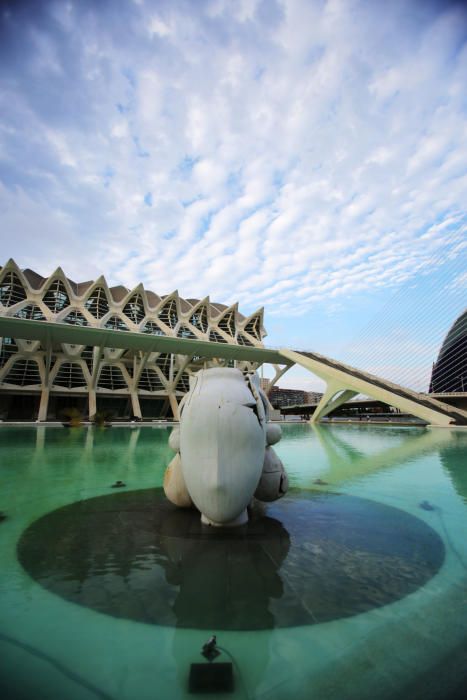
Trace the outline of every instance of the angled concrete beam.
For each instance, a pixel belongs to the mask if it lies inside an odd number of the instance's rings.
[[[314,412],[311,418],[313,424],[342,405],[359,393],[352,390],[344,389],[338,386],[334,382],[329,382],[325,392]],[[339,396],[335,397],[339,392],[343,392]]]

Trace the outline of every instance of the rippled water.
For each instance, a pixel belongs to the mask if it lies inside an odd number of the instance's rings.
[[[462,698],[467,666],[467,544],[467,431],[458,430],[342,425],[318,427],[294,423],[284,426],[284,437],[276,447],[289,472],[292,489],[286,499],[253,512],[248,527],[209,536],[194,512],[180,511],[167,504],[160,489],[164,469],[171,456],[167,446],[169,428],[20,428],[0,427],[0,510],[7,516],[0,523],[0,688],[6,698],[186,698],[189,664],[201,661],[200,648],[212,632],[225,650],[219,659],[235,658],[234,698]],[[110,486],[120,478],[127,486],[118,491]]]

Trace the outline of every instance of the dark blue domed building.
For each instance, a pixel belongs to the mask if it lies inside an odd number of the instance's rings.
[[[452,393],[467,392],[467,308],[457,319],[450,329],[443,343],[437,359],[433,366],[430,387],[430,393]]]

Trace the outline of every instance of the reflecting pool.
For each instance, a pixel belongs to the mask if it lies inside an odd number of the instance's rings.
[[[200,648],[213,632],[223,650],[220,661],[234,660],[235,698],[464,698],[467,657],[467,430],[390,426],[284,424],[282,441],[275,447],[289,474],[292,489],[282,501],[254,506],[247,526],[214,532],[201,525],[195,512],[176,509],[165,500],[161,486],[164,469],[172,457],[167,445],[170,428],[145,426],[128,428],[0,427],[0,556],[0,698],[44,698],[187,698],[190,663],[201,662]],[[111,487],[118,479],[126,484],[118,490]]]

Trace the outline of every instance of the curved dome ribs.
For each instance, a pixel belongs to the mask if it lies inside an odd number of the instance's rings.
[[[166,335],[164,331],[153,321],[149,319],[140,330],[142,332],[146,334],[150,334],[154,335],[165,336]]]
[[[208,314],[207,307],[203,304],[190,316],[189,323],[203,334],[207,332],[208,326]]]
[[[260,321],[259,317],[256,317],[253,319],[246,325],[244,330],[250,335],[256,338],[256,339],[260,339]]]
[[[166,326],[172,330],[176,328],[179,319],[178,314],[177,304],[175,299],[171,299],[170,301],[164,303],[158,312],[158,317]]]
[[[62,362],[57,371],[54,378],[52,380],[52,385],[63,387],[69,389],[78,388],[80,387],[85,388],[87,384],[83,371],[83,369],[81,365],[77,363],[67,362]]]
[[[209,334],[209,342],[227,343],[228,341],[219,333],[213,330],[211,330]]]
[[[12,306],[24,300],[27,296],[26,292],[17,275],[12,271],[7,271],[2,277],[0,284],[0,302],[3,306],[8,307]]]
[[[52,313],[57,314],[68,306],[70,306],[70,300],[64,284],[60,279],[55,279],[49,287],[43,297],[44,304],[49,308]]]
[[[103,275],[93,281],[76,283],[67,278],[60,266],[46,279],[31,269],[21,270],[11,258],[0,271],[0,315],[22,319],[153,335],[261,347],[264,333],[262,308],[248,317],[240,315],[237,303],[228,306],[210,301],[209,296],[202,299],[184,299],[175,291],[162,297],[139,284],[131,290],[121,285],[110,287]],[[0,391],[25,390],[27,394],[42,393],[37,419],[45,420],[49,414],[55,416],[58,409],[49,409],[49,395],[64,398],[75,390],[78,395],[88,394],[89,415],[94,415],[98,409],[99,397],[112,396],[114,392],[131,400],[124,403],[134,415],[142,417],[138,395],[142,392],[146,402],[154,397],[164,407],[178,417],[178,403],[182,394],[188,390],[190,375],[208,362],[217,363],[215,359],[133,350],[125,352],[110,348],[68,344],[41,346],[41,341],[3,338],[0,347]],[[236,361],[229,361],[230,365],[236,366]]]
[[[33,304],[29,304],[21,308],[15,312],[14,316],[20,318],[31,320],[46,320],[46,318],[41,310],[39,306]]]
[[[63,320],[63,322],[72,325],[85,326],[89,326],[88,322],[81,312],[74,308]]]
[[[433,367],[430,385],[429,393],[454,393],[467,392],[467,310],[465,310],[456,320],[450,329],[442,345],[437,359]]]
[[[150,392],[161,391],[165,390],[165,387],[159,375],[155,369],[149,368],[145,368],[142,372],[139,381],[138,385],[138,389]]]
[[[5,383],[21,386],[41,385],[41,377],[38,363],[36,360],[24,359],[18,359],[10,369],[4,380]]]
[[[104,327],[110,330],[129,331],[128,327],[123,320],[118,315],[113,315],[108,319],[104,325]]]
[[[3,337],[0,342],[0,367],[4,367],[10,358],[18,352],[18,348],[14,339],[7,337]]]
[[[143,299],[140,293],[138,293],[133,295],[129,301],[125,305],[123,309],[123,314],[129,318],[135,325],[139,325],[145,317],[145,311]]]
[[[107,314],[109,310],[109,303],[107,295],[103,287],[96,287],[84,303],[85,308],[98,320]]]
[[[196,335],[191,329],[186,326],[182,324],[179,328],[177,333],[177,337],[180,338],[197,339]]]
[[[235,310],[233,309],[230,311],[225,313],[220,319],[217,324],[220,330],[224,331],[228,335],[233,338],[235,335],[236,328],[235,317]]]
[[[261,308],[245,320],[242,327],[243,334],[245,337],[245,334],[256,341],[261,341],[265,334],[263,326],[263,316],[264,310]]]
[[[98,388],[109,389],[113,391],[116,390],[127,389],[128,387],[127,383],[123,375],[122,368],[118,366],[106,364],[102,366],[97,384]]]

